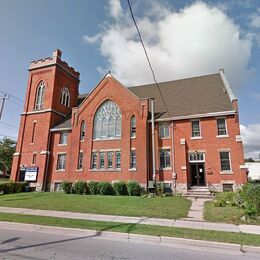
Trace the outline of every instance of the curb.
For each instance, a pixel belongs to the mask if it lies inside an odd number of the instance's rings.
[[[106,231],[102,231],[83,229],[72,228],[68,228],[49,226],[45,226],[33,224],[29,224],[9,222],[0,221],[0,229],[15,230],[23,231],[44,233],[60,235],[68,236],[81,237],[100,239],[106,239],[116,241],[134,243],[139,243],[151,245],[167,246],[168,247],[183,248],[192,247],[192,249],[199,250],[217,249],[240,252],[241,253],[260,253],[260,247],[258,247],[243,245],[217,242],[209,241],[180,238],[160,236],[138,235],[140,234],[125,233]]]

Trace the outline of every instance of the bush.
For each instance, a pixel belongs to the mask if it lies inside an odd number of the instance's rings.
[[[28,184],[24,182],[6,182],[8,183],[4,183],[0,184],[0,193],[4,194],[8,194],[20,192],[24,192],[26,187]]]
[[[61,186],[63,190],[66,194],[70,194],[72,189],[72,183],[65,181],[64,180],[61,184]]]
[[[236,206],[235,197],[235,192],[219,192],[221,193],[217,193],[213,203],[214,203],[215,208],[216,207],[224,207],[229,205],[232,206]]]
[[[100,195],[114,195],[115,193],[115,192],[111,183],[107,182],[99,182],[98,185],[98,190]]]
[[[113,184],[113,187],[117,195],[128,195],[127,187],[125,182],[121,181],[119,182],[117,182]]]
[[[93,195],[99,194],[98,186],[99,182],[92,181],[88,183],[88,186],[90,194]]]
[[[159,182],[157,183],[156,184],[156,194],[159,196],[163,196],[163,195],[165,192],[165,184],[163,182]]]
[[[245,208],[245,212],[246,216],[254,218],[254,217],[259,216],[260,216],[260,185],[247,184],[242,187],[241,196],[243,198],[244,202],[243,207]]]
[[[81,181],[77,181],[79,182],[75,182],[73,186],[73,193],[82,195],[83,194],[87,194],[88,192],[88,187],[87,182]]]
[[[130,196],[140,196],[141,194],[141,186],[139,185],[140,184],[134,181],[130,181],[127,183],[127,187],[128,193]]]

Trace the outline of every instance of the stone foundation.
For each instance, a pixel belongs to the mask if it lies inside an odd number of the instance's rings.
[[[173,186],[173,192],[184,194],[187,193],[187,184],[180,184],[176,183],[176,187],[174,188]]]
[[[43,185],[42,183],[36,183],[36,184],[35,188],[36,187],[35,191],[42,191]]]

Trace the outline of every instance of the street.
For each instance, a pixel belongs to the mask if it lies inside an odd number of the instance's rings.
[[[176,259],[185,260],[189,259],[198,260],[196,259],[211,260],[220,259],[224,260],[233,259],[239,260],[240,259],[257,259],[259,255],[251,253],[244,254],[238,251],[229,251],[221,249],[198,248],[187,248],[187,246],[178,248],[156,245],[143,244],[139,243],[114,241],[103,239],[96,237],[77,237],[44,233],[39,232],[10,230],[6,229],[0,229],[0,259],[74,259],[164,259]]]

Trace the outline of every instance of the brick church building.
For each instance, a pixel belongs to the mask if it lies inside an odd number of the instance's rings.
[[[62,180],[74,182],[81,180],[88,181],[106,181],[110,182],[135,180],[145,187],[151,186],[153,181],[162,182],[174,192],[187,192],[190,188],[198,186],[213,187],[217,190],[234,189],[247,182],[242,143],[240,134],[237,101],[222,70],[215,74],[159,83],[159,88],[154,84],[130,87],[125,87],[108,72],[88,94],[79,94],[80,73],[61,60],[61,50],[56,50],[51,57],[30,62],[29,75],[24,108],[21,118],[17,146],[13,161],[11,179],[17,181],[27,181],[38,190],[59,190]],[[151,106],[154,102],[154,135],[152,133],[152,115]],[[152,137],[154,136],[154,145],[152,146]]]

